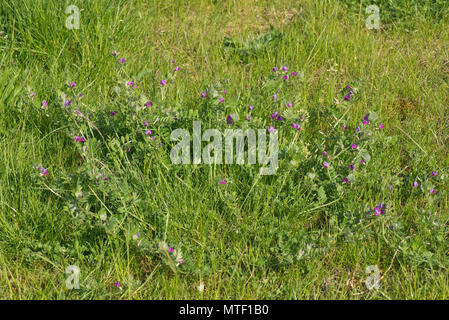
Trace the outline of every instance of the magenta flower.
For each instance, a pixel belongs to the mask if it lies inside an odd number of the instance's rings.
[[[252,116],[250,115],[248,115],[247,118],[248,121],[252,119]]]
[[[436,171],[432,171],[432,176],[437,176],[437,172]]]
[[[232,124],[233,120],[231,116],[232,115],[228,115],[226,118],[227,124],[230,125]]]
[[[323,157],[325,157],[327,154],[327,152],[325,151],[320,155]]]
[[[223,103],[224,102],[224,98],[222,96],[219,100],[219,103]]]
[[[133,87],[134,85],[135,84],[131,81],[130,80],[127,84],[128,86]]]
[[[151,102],[148,101],[145,105],[147,106],[145,107],[150,107],[151,106]]]
[[[148,127],[149,124],[146,120],[143,124],[144,127]]]
[[[295,70],[293,73],[292,71],[292,76],[295,77],[297,76],[297,72]]]
[[[350,170],[354,170],[354,165],[352,164],[350,164],[349,167]]]
[[[431,195],[432,194],[436,194],[438,192],[432,188],[430,190]]]
[[[75,139],[76,142],[85,142],[86,141],[84,137],[82,136],[76,136]]]
[[[169,246],[168,251],[172,253],[173,251],[174,253],[174,249],[170,247]]]
[[[73,88],[77,85],[76,84],[75,82],[71,82],[70,85],[71,88]]]
[[[345,95],[344,99],[345,101],[349,101],[351,97],[349,95]]]
[[[380,123],[379,125],[379,129],[384,129],[384,127],[383,123]]]
[[[207,95],[206,92],[202,92],[201,94],[201,98],[206,98]]]
[[[175,71],[180,71],[180,67],[178,65],[175,69]]]
[[[351,90],[351,88],[348,84],[346,87],[346,89]]]
[[[344,178],[343,181],[343,183],[348,183],[349,180],[346,178]]]
[[[64,102],[64,106],[69,106],[71,104],[71,100],[67,99],[69,100],[67,100]]]
[[[108,181],[108,177],[105,177],[104,180],[107,181]]]
[[[274,72],[278,71],[277,70],[277,67],[273,67],[272,70]]]
[[[47,107],[48,106],[48,102],[45,100],[43,100],[42,103],[42,107]]]
[[[220,184],[225,185],[223,184],[227,184],[226,183],[225,179],[224,179],[220,181]]]
[[[253,105],[249,105],[248,109],[249,111],[253,110]]]
[[[419,185],[417,181],[414,181],[413,183],[413,187],[415,187],[415,188],[419,186],[417,185]]]
[[[273,99],[274,101],[277,100],[278,94],[276,94],[278,93],[274,94]]]
[[[381,208],[378,206],[377,205],[374,209],[374,213],[376,217],[377,216],[381,214],[382,212]]]
[[[275,128],[272,126],[271,125],[268,129],[268,132],[271,132],[269,133],[274,132]]]
[[[147,129],[146,131],[145,129],[145,135],[151,135],[152,131],[151,133],[151,130]]]
[[[166,84],[166,80],[164,79],[163,78],[160,82],[161,86],[165,86]]]
[[[365,164],[366,163],[363,157],[362,159],[361,157],[360,164]]]
[[[115,116],[116,114],[115,110],[114,112],[113,110],[111,113],[111,116]]]
[[[286,105],[290,108],[292,107],[292,101],[288,101],[290,102]]]
[[[184,259],[181,259],[179,262],[179,264],[183,264],[185,262]]]
[[[288,75],[284,75],[283,77],[286,81],[287,79],[288,81],[289,77]]]
[[[328,168],[329,167],[329,163],[327,162],[325,162],[322,164],[324,168]]]
[[[114,287],[121,288],[121,284],[120,281],[117,281],[114,285],[116,286]]]
[[[289,69],[285,66],[283,66],[281,70],[285,72],[286,71]]]
[[[299,124],[295,122],[293,122],[292,127],[293,129],[297,129],[299,132],[301,129],[301,128]]]
[[[347,130],[347,126],[345,125],[342,126],[343,130]]]
[[[120,61],[120,63],[124,64],[126,61],[126,59],[122,57],[119,61]]]
[[[41,170],[41,175],[49,175],[49,174],[48,170],[41,166],[39,168],[40,172]]]
[[[352,149],[357,149],[358,147],[359,146],[355,143],[354,142],[351,146]]]

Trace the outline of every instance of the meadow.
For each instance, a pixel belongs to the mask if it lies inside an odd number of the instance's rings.
[[[0,299],[447,299],[449,295],[449,175],[449,4],[444,0],[322,0],[181,0],[171,1],[151,0],[0,0]],[[176,142],[170,139],[171,132],[181,128],[192,132],[194,120],[201,120],[202,127],[224,131],[229,128],[278,130],[278,167],[274,175],[261,175],[257,164],[173,164],[169,155]],[[367,28],[368,5],[379,7],[379,28]],[[74,11],[65,11],[71,5],[79,9],[79,29],[73,19]]]

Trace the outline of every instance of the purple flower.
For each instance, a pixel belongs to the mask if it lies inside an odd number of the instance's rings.
[[[133,87],[134,85],[135,84],[131,81],[130,80],[127,84],[129,87]]]
[[[249,105],[248,109],[249,111],[253,110],[254,106],[253,108],[253,105]]]
[[[347,130],[347,126],[345,125],[342,126],[343,130]]]
[[[288,101],[290,102],[286,105],[290,108],[292,107],[292,101]]]
[[[323,157],[325,157],[327,154],[327,152],[325,151],[320,155]]]
[[[285,72],[286,71],[289,69],[285,66],[283,66],[281,70]]]
[[[354,166],[355,165],[351,164],[347,167],[351,170],[354,170]]]
[[[145,129],[145,135],[151,135],[152,131],[151,133],[151,130],[147,129],[146,131]]]
[[[343,183],[348,183],[348,179],[346,178],[344,178],[343,181]]]
[[[413,183],[413,187],[415,187],[415,188],[419,186],[417,185],[419,185],[417,181],[414,181]]]
[[[325,162],[322,164],[324,168],[328,168],[329,167],[329,163],[327,162]]]
[[[169,246],[168,251],[172,253],[173,251],[174,253],[174,249]]]
[[[275,112],[270,115],[270,119],[272,119],[272,120],[277,118],[279,114],[278,113],[276,110]]]
[[[354,142],[351,146],[352,149],[357,149],[358,147],[359,146],[355,143]]]
[[[41,170],[41,175],[49,175],[49,174],[48,170],[41,166],[39,168],[40,172]]]
[[[86,141],[84,137],[82,136],[75,136],[75,141],[78,142],[85,142]]]
[[[76,84],[75,82],[71,82],[70,85],[71,88],[73,88],[77,85]]]
[[[434,194],[438,192],[432,188],[430,190],[431,195],[432,194]]]
[[[64,102],[64,106],[69,106],[71,104],[71,100],[67,99],[69,100],[67,100]]]
[[[379,125],[379,129],[384,129],[384,127],[383,123],[380,123]]]
[[[345,95],[344,100],[349,101],[351,97],[349,95]]]
[[[365,164],[366,163],[363,157],[362,159],[361,157],[360,164]]]
[[[219,103],[223,103],[224,102],[224,98],[222,96],[219,100]]]
[[[180,71],[180,67],[178,65],[175,69],[175,71]]]
[[[389,188],[390,191],[394,190],[393,189],[393,185],[390,185]]]
[[[206,98],[207,94],[206,92],[202,92],[201,94],[201,98]]]
[[[227,184],[226,183],[225,179],[224,179],[220,181],[220,184],[225,185],[223,184]]]
[[[227,124],[230,125],[232,124],[233,120],[231,116],[232,115],[228,115],[226,118]]]
[[[273,67],[272,70],[274,72],[278,71],[277,70],[277,67]]]
[[[374,213],[376,217],[377,216],[381,214],[382,212],[383,214],[383,210],[378,206],[377,205],[374,209]]]
[[[151,102],[147,102],[145,105],[146,107],[150,107],[151,106]]]
[[[293,122],[292,127],[293,129],[297,129],[299,132],[301,129],[301,128],[299,124],[295,122]]]
[[[295,77],[297,76],[297,72],[295,70],[293,73],[292,71],[292,76]]]
[[[48,102],[45,100],[43,100],[42,103],[42,107],[44,108],[48,106]]]
[[[148,127],[149,124],[146,120],[143,124],[144,127]]]
[[[289,78],[289,75],[285,75],[282,77],[286,80],[290,79]]]
[[[114,112],[113,110],[111,113],[111,116],[115,116],[116,114],[115,110]]]
[[[120,63],[124,64],[126,61],[126,59],[122,57],[119,61],[120,61]]]
[[[121,284],[120,281],[117,281],[114,285],[116,286],[114,287],[121,288]]]
[[[104,180],[107,181],[108,181],[108,177],[105,177]]]
[[[117,56],[117,52],[114,50],[112,53],[112,54],[114,57]]]
[[[164,79],[163,78],[160,82],[161,86],[165,86],[166,84],[166,80]]]
[[[437,172],[436,171],[432,171],[432,176],[437,176]]]
[[[248,121],[252,119],[252,116],[250,115],[248,115],[247,118]]]
[[[353,91],[349,91],[348,94],[351,95],[353,94]]]
[[[275,128],[272,126],[271,125],[268,129],[268,132],[271,132],[269,133],[274,132]]]
[[[276,94],[278,93],[274,94],[273,99],[274,101],[277,100],[278,94]]]

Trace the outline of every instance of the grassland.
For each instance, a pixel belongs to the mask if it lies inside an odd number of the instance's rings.
[[[367,1],[262,0],[216,1],[196,0],[163,1],[87,0],[83,1],[1,0],[0,9],[0,85],[0,297],[6,299],[447,299],[449,295],[448,187],[449,107],[449,25],[447,1],[372,1],[380,6],[380,30],[365,28]],[[266,128],[272,125],[279,130],[279,168],[274,176],[260,176],[256,165],[172,165],[170,132],[177,128],[192,129],[192,121],[201,118],[203,125],[224,130],[228,114],[234,114],[233,127]],[[67,290],[65,269],[72,264],[80,268],[80,290]],[[80,29],[66,29],[67,5],[80,7]],[[367,266],[377,266],[380,278],[379,289],[367,290]],[[283,122],[269,119],[275,110],[286,118]],[[288,66],[289,81],[280,78],[281,67]],[[353,98],[345,102],[346,86],[354,90]],[[291,129],[293,118],[301,124],[301,131]],[[381,203],[383,213],[375,214]],[[362,123],[368,114],[369,124]],[[347,169],[354,162],[355,170]]]

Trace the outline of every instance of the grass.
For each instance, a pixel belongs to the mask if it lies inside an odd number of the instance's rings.
[[[6,299],[447,299],[449,294],[448,192],[449,100],[449,24],[446,2],[379,1],[381,29],[369,31],[365,26],[364,1],[249,1],[161,1],[87,0],[83,1],[3,0],[0,12],[0,98],[0,297]],[[170,132],[176,128],[192,129],[192,120],[201,119],[204,127],[227,129],[226,115],[233,113],[241,117],[232,127],[268,128],[272,124],[279,130],[279,168],[274,176],[258,176],[258,165],[172,165]],[[81,29],[65,29],[65,8],[72,3],[81,9]],[[80,290],[67,290],[65,269],[72,264],[80,268]],[[378,266],[381,278],[379,290],[367,290],[367,266]],[[284,65],[304,75],[281,80],[270,69]],[[145,137],[142,121],[149,120],[154,142]],[[270,120],[269,115],[277,110],[288,119],[283,123]],[[345,103],[343,90],[349,84],[354,90],[354,98]],[[356,134],[355,129],[368,113],[372,122]],[[302,115],[301,132],[291,128],[291,119]],[[384,215],[374,216],[372,208],[384,202],[386,208]],[[248,105],[254,105],[251,122],[246,120]],[[64,95],[73,100],[71,106],[63,107]],[[350,145],[357,140],[361,151],[352,151]],[[47,168],[49,175],[40,176],[39,165]],[[75,135],[83,135],[87,142],[74,142]],[[271,100],[276,89],[280,89],[278,102]],[[347,164],[357,162],[354,172],[348,171]],[[331,163],[328,171],[322,167],[323,160]],[[41,108],[42,99],[49,102],[47,110]],[[168,79],[165,88],[158,84],[162,78]],[[151,101],[151,107],[143,108],[145,101]],[[362,155],[367,165],[358,165]],[[118,62],[120,57],[126,57],[125,65]],[[206,99],[199,98],[202,91],[208,94]],[[167,244],[176,250],[169,254]],[[171,72],[177,64],[182,70]],[[135,89],[126,85],[133,80]],[[350,183],[341,183],[347,175]],[[122,289],[113,286],[119,280]],[[223,95],[225,103],[216,102]],[[196,289],[203,282],[204,291]]]

